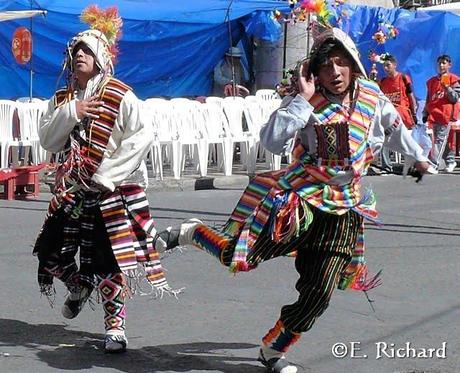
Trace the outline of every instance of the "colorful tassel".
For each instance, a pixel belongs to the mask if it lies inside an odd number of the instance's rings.
[[[310,209],[307,202],[300,198],[296,192],[290,192],[275,200],[275,211],[277,212],[271,222],[271,229],[272,239],[276,242],[287,243],[292,237],[298,237],[302,232],[306,231],[313,220],[313,214]]]
[[[357,290],[366,291],[370,290],[382,284],[381,276],[382,271],[381,269],[377,274],[370,278],[368,269],[367,265],[363,262],[352,262],[346,268],[343,275],[338,287],[342,290],[349,289]]]

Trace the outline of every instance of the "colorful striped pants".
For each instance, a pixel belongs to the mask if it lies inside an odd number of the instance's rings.
[[[359,229],[362,223],[362,217],[353,211],[340,215],[329,214],[315,208],[311,208],[314,215],[313,221],[307,230],[287,243],[274,243],[266,230],[262,232],[248,257],[248,263],[256,263],[297,250],[297,255],[295,261],[295,267],[300,276],[295,286],[300,295],[295,303],[282,307],[280,317],[275,326],[264,338],[264,344],[272,344],[272,348],[281,351],[285,351],[289,345],[296,341],[302,332],[309,330],[313,325],[315,321],[327,308],[333,291],[337,286],[342,272],[351,260],[352,252],[357,240]],[[196,229],[193,238],[195,245],[216,257],[227,267],[231,262],[237,238],[228,236],[202,224]]]

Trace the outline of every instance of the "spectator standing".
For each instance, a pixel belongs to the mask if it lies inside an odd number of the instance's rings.
[[[452,61],[450,55],[440,55],[437,59],[437,66],[438,74],[430,78],[427,82],[427,94],[425,107],[423,113],[423,121],[428,123],[429,128],[433,129],[433,146],[430,158],[437,165],[438,170],[443,168],[440,164],[441,159],[445,162],[446,172],[453,172],[456,166],[453,147],[453,132],[450,131],[450,123],[458,119],[460,91],[460,77],[450,72],[452,65]]]
[[[249,80],[248,75],[241,62],[242,53],[238,47],[231,47],[226,53],[223,60],[218,63],[214,69],[213,74],[213,95],[221,97],[224,96],[245,96],[249,94],[249,90],[246,88]]]
[[[405,126],[410,130],[417,122],[416,112],[417,110],[417,106],[415,97],[413,93],[413,88],[411,80],[409,76],[401,72],[397,71],[397,61],[394,56],[387,54],[383,59],[383,68],[386,74],[386,76],[379,83],[379,85],[384,94],[388,97],[398,111]]]

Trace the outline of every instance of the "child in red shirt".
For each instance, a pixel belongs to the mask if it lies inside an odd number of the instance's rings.
[[[460,77],[449,72],[452,65],[451,57],[447,55],[442,55],[437,58],[438,74],[427,81],[427,95],[423,118],[433,130],[433,148],[431,154],[431,161],[437,163],[439,159],[439,154],[442,149],[442,145],[447,139],[442,156],[446,164],[446,172],[453,172],[456,166],[453,147],[453,132],[449,131],[449,123],[456,121],[458,117],[459,107],[458,101],[460,97]]]
[[[416,100],[413,93],[412,83],[409,76],[397,71],[397,61],[394,56],[387,54],[383,59],[383,67],[387,76],[380,81],[379,85],[382,91],[391,101],[399,113],[403,122],[408,129],[411,129],[417,123],[416,114]]]

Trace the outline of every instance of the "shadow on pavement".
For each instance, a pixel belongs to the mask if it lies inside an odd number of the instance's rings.
[[[204,342],[150,346],[137,349],[129,349],[125,354],[115,355],[104,354],[102,347],[103,334],[67,330],[65,325],[47,324],[32,325],[18,320],[0,318],[0,347],[10,346],[8,347],[22,346],[36,351],[37,358],[51,367],[66,370],[77,370],[95,368],[111,368],[124,372],[142,373],[167,371],[178,372],[186,372],[194,370],[203,371],[216,371],[238,373],[254,372],[254,373],[267,371],[262,367],[257,365],[255,358],[239,357],[221,350],[232,350],[251,349],[257,347],[257,345],[245,343],[226,343]]]

